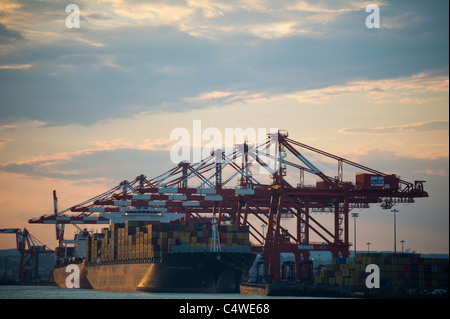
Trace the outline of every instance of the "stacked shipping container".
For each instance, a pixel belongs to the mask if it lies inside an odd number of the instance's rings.
[[[352,291],[367,291],[365,281],[369,273],[365,272],[367,265],[372,264],[378,265],[380,272],[380,290],[393,293],[400,293],[410,289],[422,290],[443,288],[448,290],[449,282],[449,260],[437,258],[423,258],[418,254],[397,254],[375,253],[357,253],[354,259],[334,258],[332,264],[326,266],[315,279],[315,283],[319,283],[347,287]],[[375,292],[378,289],[371,289]]]
[[[87,258],[88,262],[102,262],[149,258],[157,258],[161,257],[163,253],[178,252],[188,252],[205,251],[208,249],[212,235],[211,224],[204,224],[188,223],[183,221],[179,221],[168,223],[137,221],[126,221],[125,223],[119,224],[112,224],[110,228],[104,228],[100,234],[95,234],[87,240]],[[227,225],[218,227],[222,247],[240,247],[249,246],[249,231],[248,226]]]

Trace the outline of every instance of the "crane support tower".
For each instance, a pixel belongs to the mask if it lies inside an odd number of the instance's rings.
[[[383,209],[390,209],[398,203],[414,203],[415,198],[429,197],[423,186],[424,181],[407,182],[396,175],[382,172],[290,139],[284,130],[274,134],[269,134],[265,140],[253,146],[236,147],[228,153],[216,150],[211,155],[196,163],[182,162],[159,176],[148,180],[143,174],[130,181],[124,181],[108,191],[63,211],[29,220],[30,223],[75,224],[91,223],[96,224],[114,222],[116,215],[131,216],[145,210],[160,214],[167,214],[193,222],[211,222],[213,215],[218,226],[226,224],[249,226],[253,252],[262,254],[266,280],[280,281],[280,253],[291,253],[295,255],[295,279],[304,279],[311,275],[310,253],[314,251],[330,251],[334,257],[348,257],[351,244],[349,240],[349,212],[353,209],[363,209],[377,204]],[[337,162],[337,173],[330,176],[318,167],[324,163]],[[264,183],[257,180],[251,171],[256,167],[266,171],[270,181]],[[344,181],[344,166],[356,169],[354,182]],[[330,213],[332,226],[326,225],[314,216],[318,212]],[[317,180],[315,186],[305,186],[305,172]],[[309,160],[310,156],[320,156],[327,159],[316,164]],[[294,227],[283,227],[281,220],[289,217]],[[292,180],[299,180],[290,174],[300,175],[300,183],[293,185]],[[237,186],[229,186],[234,179]],[[261,224],[265,225],[265,231],[261,231]],[[313,241],[314,236],[320,241]]]

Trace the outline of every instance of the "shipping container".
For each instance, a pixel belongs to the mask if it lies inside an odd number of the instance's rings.
[[[448,288],[449,275],[448,270],[448,259],[427,258],[423,258],[418,254],[397,254],[357,253],[354,259],[348,259],[346,263],[342,263],[343,259],[333,258],[332,264],[326,265],[326,269],[322,270],[315,282],[333,285],[346,286],[365,290],[365,279],[368,274],[364,272],[367,264],[377,264],[380,269],[380,288],[387,292],[395,293],[402,292],[409,288],[422,289],[429,289]]]
[[[179,252],[181,248],[185,251],[207,251],[211,241],[212,233],[212,225],[206,223],[198,224],[181,221],[168,223],[133,221],[126,221],[125,223],[119,224],[114,224],[109,228],[103,228],[100,233],[94,234],[87,242],[87,257],[89,262],[96,262],[98,256],[103,261],[110,261],[131,259],[138,258],[159,258],[163,252],[171,252],[176,246]],[[218,226],[221,247],[236,247],[240,250],[242,246],[250,247],[249,226],[227,225]]]
[[[399,178],[396,174],[381,176],[383,175],[378,175],[366,173],[361,173],[356,175],[355,187],[360,190],[369,189],[388,190],[393,191],[397,191],[399,188]]]
[[[322,180],[320,181],[316,181],[316,189],[331,189],[331,186],[326,182]]]

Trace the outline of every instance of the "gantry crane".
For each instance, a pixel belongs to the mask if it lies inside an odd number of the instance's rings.
[[[39,258],[40,254],[52,254],[55,252],[48,248],[32,235],[29,232],[25,227],[23,230],[16,228],[12,228],[8,229],[0,229],[0,233],[16,234],[16,246],[19,253],[19,263],[18,282],[30,282],[34,283],[38,281],[39,265]]]
[[[267,139],[254,146],[244,143],[243,147],[235,147],[231,152],[213,151],[210,156],[196,163],[181,162],[171,169],[151,180],[142,174],[130,182],[124,181],[108,191],[58,213],[55,205],[55,213],[29,220],[30,223],[79,224],[88,223],[92,224],[109,223],[108,216],[114,213],[129,212],[143,208],[152,209],[158,213],[178,213],[185,221],[204,222],[216,215],[218,224],[227,223],[248,226],[253,240],[252,251],[262,253],[266,278],[276,281],[280,280],[280,252],[294,253],[296,262],[296,278],[301,279],[311,273],[307,262],[312,251],[330,251],[334,257],[348,257],[351,244],[349,240],[349,211],[354,208],[363,209],[375,204],[387,210],[399,203],[414,203],[415,198],[428,197],[423,187],[424,181],[408,182],[393,174],[387,174],[288,138],[287,132],[280,132],[268,135]],[[326,162],[337,161],[337,173],[334,177],[326,174],[308,159],[306,153],[326,157]],[[263,183],[253,176],[251,170],[252,165],[259,165],[261,169],[266,169],[272,181]],[[333,225],[327,227],[312,215],[316,212],[327,212],[333,215]],[[358,169],[354,183],[344,180],[344,165]],[[288,216],[295,220],[295,231],[290,231],[281,225],[281,219]],[[304,173],[312,174],[318,179],[315,186],[304,185]],[[289,179],[287,167],[299,173],[300,183],[292,185],[293,178]],[[310,234],[315,234],[322,242],[312,242]],[[237,187],[229,187],[230,182],[237,179]],[[189,187],[188,183],[198,183],[198,187]],[[259,231],[261,224],[265,225],[265,231]],[[288,152],[293,160],[288,159]]]

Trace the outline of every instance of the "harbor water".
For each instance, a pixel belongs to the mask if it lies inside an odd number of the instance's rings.
[[[411,307],[409,299],[397,300],[390,300],[391,305],[380,307],[380,302],[350,298],[331,298],[309,297],[277,296],[242,295],[238,293],[224,294],[192,293],[161,293],[104,291],[88,289],[67,289],[56,286],[20,285],[0,285],[0,304],[3,309],[18,311],[23,315],[48,314],[50,310],[62,317],[69,315],[89,314],[89,317],[120,317],[125,314],[127,318],[135,318],[143,314],[159,315],[164,314],[165,318],[276,318],[291,316],[301,309],[311,309],[314,313],[322,316],[331,315],[338,309],[345,311],[359,304],[361,309],[370,309],[370,313],[382,315],[386,309],[401,309],[402,316],[416,307]],[[433,303],[433,309],[438,310],[447,306],[446,300],[441,300],[446,303]],[[414,305],[425,308],[424,300],[414,300]]]
[[[136,292],[126,292],[106,291],[87,289],[66,289],[55,286],[23,285],[0,285],[0,299],[156,299],[154,300],[163,299],[188,300],[197,299],[217,299],[215,300],[226,299],[242,300],[261,299],[319,299],[310,297],[286,297],[266,296],[244,295],[237,293],[211,294],[207,293],[158,293]]]

